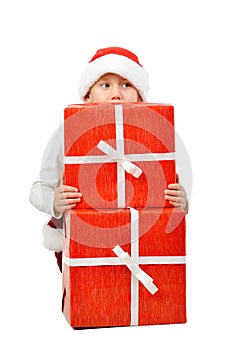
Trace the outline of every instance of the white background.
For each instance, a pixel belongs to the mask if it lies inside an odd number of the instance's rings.
[[[1,63],[0,67],[1,139],[1,289],[1,341],[6,349],[20,348],[29,349],[53,348],[58,349],[108,349],[130,348],[188,349],[192,346],[202,350],[214,346],[232,350],[232,315],[233,311],[232,254],[232,129],[230,125],[232,117],[232,64],[233,60],[232,39],[233,30],[231,1],[146,0],[142,1],[73,1],[69,0],[13,1],[2,1],[0,7]],[[122,46],[134,51],[150,74],[151,85],[149,101],[171,103],[175,106],[176,131],[184,143],[192,164],[193,184],[190,202],[190,212],[187,217],[187,304],[188,324],[182,325],[135,327],[74,331],[67,323],[60,310],[61,302],[61,277],[52,254],[42,247],[41,226],[48,218],[30,205],[28,198],[30,187],[38,173],[42,154],[47,142],[63,118],[63,108],[68,104],[81,102],[78,98],[78,80],[81,70],[97,49],[107,46]],[[188,187],[190,182],[182,173],[181,178]]]

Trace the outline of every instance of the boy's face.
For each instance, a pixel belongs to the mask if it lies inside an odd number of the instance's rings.
[[[124,102],[137,102],[142,101],[137,90],[129,81],[122,77],[118,75],[111,73],[107,73],[100,78],[91,88],[85,100],[86,103],[116,102],[119,101]]]

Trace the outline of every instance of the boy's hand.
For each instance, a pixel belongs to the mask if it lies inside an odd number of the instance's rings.
[[[62,214],[67,210],[74,208],[78,202],[79,203],[81,200],[82,194],[79,192],[77,188],[71,186],[63,185],[63,179],[62,177],[60,186],[55,189],[54,198],[54,213],[57,217],[58,216]]]
[[[188,211],[188,202],[186,192],[184,188],[181,184],[177,182],[177,183],[173,184],[169,184],[167,189],[164,191],[165,195],[165,199],[169,201],[169,203],[175,207],[182,209],[186,214]],[[178,181],[178,175],[177,177],[177,181]]]

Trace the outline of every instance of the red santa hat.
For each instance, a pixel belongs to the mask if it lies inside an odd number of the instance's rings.
[[[109,47],[98,50],[89,62],[81,75],[79,89],[80,98],[84,101],[86,96],[90,89],[93,85],[99,78],[105,74],[110,73],[117,74],[128,80],[138,91],[143,101],[146,101],[148,93],[149,85],[148,78],[148,74],[140,63],[137,56],[129,50],[123,48],[117,47]]]

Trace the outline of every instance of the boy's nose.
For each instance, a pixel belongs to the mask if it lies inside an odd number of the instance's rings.
[[[121,100],[121,95],[120,90],[118,85],[114,85],[112,91],[112,95],[111,100]]]
[[[112,100],[120,100],[121,99],[120,95],[116,94],[118,95],[114,95],[112,98]]]

